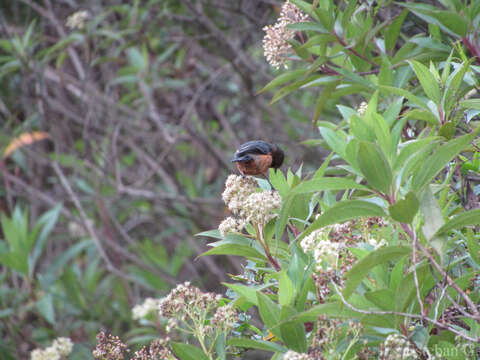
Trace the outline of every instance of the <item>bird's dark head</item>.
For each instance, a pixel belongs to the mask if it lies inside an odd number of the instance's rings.
[[[272,161],[271,168],[272,166],[275,170],[277,169],[283,164],[284,158],[284,151],[277,146],[278,145],[272,144],[272,152],[271,150],[272,157]]]

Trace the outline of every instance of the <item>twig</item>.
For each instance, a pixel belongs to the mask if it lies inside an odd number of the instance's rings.
[[[450,331],[463,338],[470,341],[475,342],[479,342],[480,338],[474,338],[467,335],[443,323],[437,321],[428,317],[425,317],[421,315],[392,311],[385,311],[367,310],[359,309],[347,302],[342,293],[334,282],[332,282],[337,294],[340,298],[343,304],[349,309],[362,314],[371,315],[394,315],[423,320],[425,320],[438,327]]]

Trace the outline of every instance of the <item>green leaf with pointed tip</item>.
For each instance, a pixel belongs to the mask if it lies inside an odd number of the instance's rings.
[[[306,332],[303,323],[293,320],[284,322],[280,325],[280,329],[281,335],[282,340],[288,348],[300,353],[305,353],[307,350]],[[287,306],[282,306],[281,313],[281,319],[284,320],[294,316],[298,313],[296,311],[293,307]]]
[[[276,343],[268,341],[258,340],[254,340],[246,338],[230,338],[227,342],[228,345],[250,349],[256,349],[274,352],[279,352],[284,353],[288,349]]]
[[[443,168],[459,153],[467,147],[472,141],[480,130],[480,126],[474,132],[457,138],[448,142],[435,151],[432,155],[427,158],[419,172],[417,172],[413,178],[412,185],[412,190],[417,192],[432,181]]]
[[[265,260],[265,256],[258,252],[253,246],[234,244],[223,244],[225,245],[220,245],[213,248],[199,255],[199,256],[216,255],[229,255],[246,257],[247,258]]]
[[[288,82],[294,80],[296,80],[307,72],[307,69],[298,69],[286,72],[285,72],[275,78],[262,88],[258,93],[259,94],[275,88]]]
[[[171,342],[172,349],[176,356],[177,356],[182,360],[209,360],[206,354],[199,348],[195,346],[188,344],[176,342]]]
[[[410,224],[413,220],[419,208],[419,201],[416,196],[414,192],[409,192],[404,199],[399,200],[393,205],[389,206],[389,212],[393,219],[402,223]]]
[[[256,292],[257,297],[258,307],[260,316],[265,325],[273,334],[279,338],[281,338],[281,334],[280,329],[278,325],[281,319],[279,306],[274,302],[267,296],[260,292]]]
[[[314,221],[305,231],[301,233],[297,239],[299,241],[306,236],[307,236],[314,231],[328,225],[339,223],[356,218],[363,217],[379,216],[381,217],[386,215],[383,209],[374,203],[360,200],[346,200],[337,203],[333,206],[329,208]]]
[[[417,76],[424,91],[428,98],[434,102],[435,104],[439,105],[441,101],[441,95],[439,85],[434,76],[427,67],[416,61],[412,60],[408,62],[412,68]]]
[[[438,229],[435,234],[436,235],[444,234],[451,230],[455,229],[459,230],[465,226],[480,225],[480,209],[476,209],[461,213],[451,218]]]
[[[389,194],[392,183],[392,172],[389,164],[384,154],[377,145],[367,142],[359,142],[358,163],[363,175],[367,180],[368,185],[373,188],[380,191],[385,194]]]
[[[400,33],[401,27],[409,11],[405,10],[392,22],[392,24],[386,28],[385,41],[385,46],[388,51],[394,50],[393,49],[396,43]]]
[[[223,283],[223,285],[229,288],[235,292],[240,296],[242,296],[249,302],[255,305],[258,305],[257,294],[258,290],[254,288],[245,285],[239,284],[233,284]]]
[[[353,293],[357,287],[370,271],[376,266],[390,261],[394,261],[411,252],[411,248],[408,246],[391,246],[378,249],[368,255],[357,262],[347,274],[345,275],[346,281],[343,293],[344,297],[348,299]]]
[[[423,109],[427,111],[431,111],[430,110],[427,104],[420,98],[414,95],[408,91],[401,88],[394,87],[388,86],[384,86],[380,85],[379,88],[389,95],[392,94],[402,96],[406,98],[413,103],[419,106]]]
[[[295,298],[295,293],[292,281],[287,274],[286,270],[281,270],[279,278],[279,288],[278,292],[279,300],[279,304],[282,306],[288,305],[292,305]]]

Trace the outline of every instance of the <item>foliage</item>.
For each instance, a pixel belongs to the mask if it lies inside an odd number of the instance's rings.
[[[479,3],[447,0],[425,3],[399,2],[289,0],[297,7],[294,18],[284,9],[277,23],[268,29],[264,47],[272,65],[285,67],[267,84],[266,64],[258,59],[254,45],[273,6],[260,0],[254,10],[213,1],[153,1],[103,5],[96,13],[81,12],[66,20],[73,10],[24,0],[6,9],[17,19],[24,19],[20,31],[1,16],[4,34],[0,40],[0,77],[7,85],[1,91],[0,111],[7,120],[1,140],[5,150],[1,168],[5,181],[1,248],[3,317],[1,351],[6,359],[21,356],[17,346],[26,335],[36,346],[61,335],[78,339],[70,357],[87,356],[86,345],[106,325],[112,333],[126,336],[131,347],[152,343],[131,358],[154,358],[154,354],[183,359],[247,358],[253,349],[272,359],[342,359],[395,358],[401,352],[411,358],[474,358],[480,337],[480,244],[478,85],[480,59],[478,31]],[[223,214],[218,188],[231,164],[223,155],[244,140],[260,137],[280,142],[290,155],[288,171],[270,171],[271,186],[261,178],[253,192],[256,199],[282,198],[281,207],[249,204],[250,217],[227,205],[242,224],[233,234],[213,230],[198,234],[216,239],[199,259],[203,271],[193,270],[186,258],[202,249],[190,234],[215,225]],[[138,327],[131,321],[130,306],[151,291],[163,291],[181,279],[205,277],[211,286],[235,272],[227,283],[227,298],[219,296],[209,302],[200,318],[178,314],[180,326],[155,306],[143,308]],[[127,345],[101,331],[94,356],[103,357],[115,346],[126,352]],[[29,225],[27,211],[14,204],[28,204],[36,214],[63,202]],[[226,306],[231,310],[228,330],[212,327]],[[68,226],[70,241],[57,245],[61,229],[50,233],[57,222]],[[28,14],[33,9],[41,16],[34,21]],[[257,83],[266,84],[253,97]],[[269,108],[264,98],[272,96]],[[46,134],[35,140],[33,134]]]

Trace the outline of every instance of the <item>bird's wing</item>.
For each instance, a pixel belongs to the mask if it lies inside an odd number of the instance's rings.
[[[245,143],[240,146],[236,153],[237,154],[241,156],[243,154],[267,154],[272,151],[271,145],[268,143],[264,141],[258,140],[254,140],[256,141],[250,141]]]

